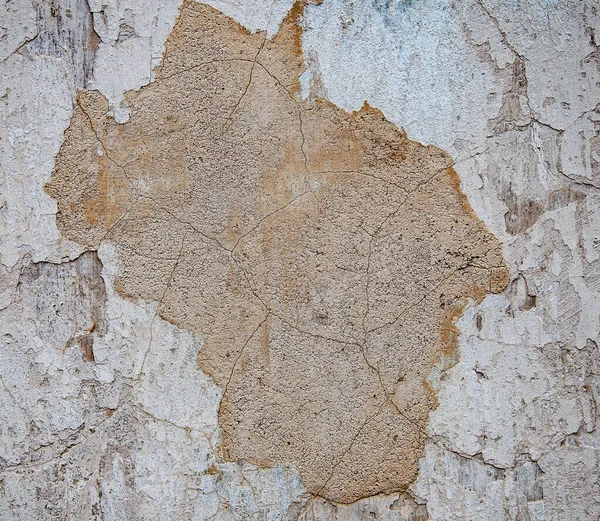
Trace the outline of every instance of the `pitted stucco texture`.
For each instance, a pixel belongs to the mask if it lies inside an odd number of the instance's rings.
[[[351,115],[324,101],[306,102],[299,96],[300,7],[293,11],[270,42],[263,33],[252,34],[211,7],[187,3],[166,45],[165,57],[152,84],[125,96],[132,117],[121,126],[108,114],[108,101],[96,92],[82,92],[47,190],[58,202],[58,226],[68,238],[95,250],[103,240],[115,245],[120,264],[117,288],[125,295],[159,301],[159,316],[200,336],[204,340],[198,356],[201,367],[225,390],[219,414],[227,460],[247,460],[262,467],[293,462],[309,492],[348,503],[365,496],[405,489],[415,479],[426,436],[425,429],[435,398],[427,379],[436,364],[448,363],[456,355],[453,322],[470,298],[479,301],[489,292],[502,292],[508,279],[498,242],[474,215],[458,186],[450,157],[437,148],[418,145],[367,105]]]

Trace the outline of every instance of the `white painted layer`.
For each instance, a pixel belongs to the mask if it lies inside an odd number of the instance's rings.
[[[431,520],[488,519],[592,519],[600,515],[598,488],[589,477],[599,463],[596,407],[600,305],[599,227],[600,203],[597,141],[599,116],[594,110],[600,98],[600,72],[596,39],[599,12],[595,2],[557,2],[549,1],[497,2],[369,1],[333,0],[307,8],[303,44],[309,67],[302,80],[305,96],[322,96],[350,111],[359,108],[366,99],[416,140],[441,146],[455,157],[463,188],[479,217],[504,241],[504,254],[515,281],[504,296],[489,297],[479,306],[469,309],[459,323],[462,332],[460,362],[440,378],[438,410],[432,413],[429,428],[430,442],[414,492],[426,502]],[[513,236],[507,232],[505,218],[512,198],[538,203],[542,211]],[[531,491],[532,473],[537,476],[544,497]],[[473,470],[471,461],[478,461],[482,472]],[[535,306],[526,310],[535,295]]]
[[[44,191],[44,183],[49,180],[54,164],[54,157],[60,148],[63,133],[68,125],[72,109],[72,98],[74,93],[70,91],[65,62],[53,57],[14,54],[0,64],[0,185],[0,262],[10,269],[27,253],[34,261],[51,260],[55,262],[74,255],[79,249],[61,237],[56,227],[56,204]]]
[[[351,111],[367,100],[416,140],[436,144],[453,155],[464,188],[477,214],[504,242],[504,253],[516,283],[511,289],[468,309],[461,322],[461,361],[439,380],[439,408],[431,415],[428,446],[413,493],[426,503],[430,520],[497,519],[568,520],[597,518],[600,514],[598,396],[600,308],[600,228],[598,124],[599,76],[596,37],[600,29],[599,10],[594,2],[532,0],[517,2],[352,1],[326,0],[322,5],[306,7],[304,49],[308,70],[303,77],[304,94],[322,96]],[[56,351],[67,330],[45,330],[36,320],[36,299],[15,301],[19,268],[30,260],[60,262],[76,257],[81,249],[60,236],[55,223],[56,205],[43,191],[72,111],[74,96],[71,65],[60,57],[27,55],[20,46],[37,33],[35,6],[26,0],[0,5],[0,139],[2,182],[0,196],[0,297],[0,453],[4,492],[0,497],[1,519],[89,519],[100,510],[104,519],[293,519],[348,519],[373,512],[377,519],[409,520],[412,511],[389,496],[368,498],[348,508],[308,501],[294,468],[282,466],[267,470],[221,462],[216,414],[221,393],[194,363],[200,339],[157,318],[155,303],[122,300],[112,289],[117,260],[107,245],[101,251],[107,285],[109,325],[107,335],[94,345],[96,363],[91,367],[77,350]],[[122,93],[149,83],[177,14],[180,0],[89,0],[99,39],[91,85],[108,96],[117,121],[129,118]],[[210,3],[253,31],[264,30],[273,35],[292,2],[214,1]],[[506,231],[507,189],[520,199],[540,201],[544,210],[528,228],[512,236]],[[516,94],[514,106],[504,110],[507,95],[515,86],[515,62],[520,59],[525,65],[526,88]],[[536,295],[536,306],[525,310],[528,296]],[[111,416],[98,416],[97,407],[114,410]],[[125,491],[134,490],[134,503]]]

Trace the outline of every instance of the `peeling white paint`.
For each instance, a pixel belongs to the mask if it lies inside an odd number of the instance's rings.
[[[362,2],[329,0],[306,8],[303,46],[308,69],[302,80],[305,96],[322,96],[348,110],[359,109],[365,99],[420,142],[433,143],[451,153],[474,211],[504,242],[504,254],[515,280],[514,289],[469,308],[458,323],[462,332],[460,362],[440,377],[438,409],[431,415],[428,446],[412,493],[425,505],[430,520],[494,519],[571,520],[600,516],[598,404],[600,305],[600,146],[598,142],[600,75],[597,36],[600,26],[600,10],[594,2]],[[377,519],[415,519],[414,507],[391,508],[400,498],[372,497],[345,508],[308,499],[293,467],[262,469],[220,461],[217,413],[221,392],[194,364],[201,339],[157,318],[155,303],[125,300],[113,291],[117,260],[108,245],[100,250],[107,290],[107,333],[94,342],[95,364],[88,364],[77,349],[59,350],[69,329],[48,329],[36,321],[36,295],[18,301],[15,288],[20,270],[30,262],[62,262],[78,257],[81,248],[60,236],[55,223],[56,205],[44,191],[75,100],[73,65],[60,56],[32,55],[24,45],[37,34],[35,4],[6,1],[0,8],[0,133],[2,188],[0,194],[2,283],[0,322],[0,455],[3,489],[0,501],[1,519],[296,519],[356,519],[372,511]],[[180,1],[89,0],[95,30],[100,39],[89,86],[106,94],[117,122],[129,119],[122,93],[149,83],[178,12]],[[209,3],[253,31],[262,30],[273,36],[292,2],[213,1]],[[542,204],[542,212],[526,229],[512,235],[506,229],[507,193]],[[516,61],[523,60],[527,87],[515,92]],[[512,88],[514,105],[504,104]],[[126,496],[134,490],[135,505]]]
[[[281,23],[293,5],[295,0],[254,0],[250,3],[243,0],[209,0],[203,3],[208,4],[234,19],[251,32],[266,31],[268,39],[276,34]]]
[[[323,96],[351,111],[366,101],[382,109],[388,118],[406,129],[411,138],[447,149],[455,158],[462,186],[479,217],[505,242],[504,254],[515,279],[526,285],[518,292],[486,299],[481,305],[468,309],[458,324],[462,332],[460,362],[441,377],[438,409],[431,414],[429,433],[432,441],[422,462],[421,476],[412,490],[427,503],[429,519],[593,519],[600,514],[595,483],[589,477],[599,463],[596,407],[599,319],[598,219],[600,204],[597,191],[598,173],[594,157],[600,80],[595,39],[599,11],[593,2],[465,2],[369,2],[333,1],[308,7],[303,43],[309,66],[302,83],[305,94]],[[511,236],[505,228],[508,189],[519,199],[530,199],[544,206],[540,215],[526,229]],[[524,497],[528,482],[518,478],[533,459],[545,473],[539,478],[544,497]],[[524,62],[526,86],[518,94],[518,109],[503,110],[503,104],[514,85],[516,60]],[[456,473],[464,461],[477,456],[482,474],[470,469],[463,488]],[[504,475],[487,482],[484,470],[499,467]],[[506,119],[502,132],[490,125],[500,113]],[[533,295],[537,304],[528,310],[521,306]]]
[[[165,41],[174,26],[182,0],[168,0],[150,3],[140,0],[112,0],[108,2],[93,0],[89,3],[93,17],[94,29],[100,38],[101,42],[96,53],[94,74],[90,87],[99,90],[111,103],[111,110],[117,122],[124,123],[129,120],[129,112],[122,94],[129,90],[136,90],[153,80],[153,70],[161,61]]]
[[[78,248],[60,236],[55,223],[56,203],[44,192],[43,185],[49,179],[53,168],[54,158],[62,142],[62,134],[68,125],[71,113],[73,92],[69,88],[65,63],[55,57],[14,54],[0,64],[0,92],[5,93],[0,99],[0,108],[2,116],[0,145],[1,149],[0,222],[0,258],[3,265],[11,269],[23,255],[29,254],[34,262],[45,260],[59,261],[77,254]]]
[[[35,6],[33,2],[24,1],[20,2],[4,2],[0,7],[0,61],[4,60],[17,49],[35,36],[37,32]]]

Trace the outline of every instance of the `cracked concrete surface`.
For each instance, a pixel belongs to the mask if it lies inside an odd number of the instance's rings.
[[[1,151],[0,236],[0,518],[5,519],[379,519],[394,520],[533,519],[571,520],[598,518],[598,374],[600,201],[597,190],[598,51],[599,12],[595,2],[432,2],[328,0],[305,8],[301,51],[306,67],[298,86],[286,84],[298,101],[321,99],[353,112],[368,102],[411,138],[446,151],[476,216],[502,241],[502,254],[512,278],[503,293],[468,303],[446,336],[457,344],[453,356],[432,367],[427,380],[440,402],[426,420],[418,476],[406,492],[374,495],[346,505],[310,495],[294,465],[283,461],[271,467],[224,461],[219,413],[225,387],[216,385],[195,362],[207,347],[203,337],[163,320],[156,299],[123,298],[123,260],[137,247],[154,250],[152,239],[118,246],[97,236],[98,256],[66,238],[56,227],[56,204],[44,190],[69,123],[78,108],[77,89],[100,90],[103,110],[121,123],[136,120],[124,92],[152,83],[159,74],[164,43],[175,24],[181,1],[34,2],[6,2],[0,6],[0,145]],[[271,44],[290,3],[214,0],[209,3],[253,32],[266,30]],[[302,204],[309,194],[281,193],[271,177],[260,187],[286,198],[263,202],[258,219],[275,211],[258,228]],[[248,333],[248,366],[276,358],[262,348],[265,326],[282,319],[265,313]],[[89,210],[99,220],[118,208],[120,192],[107,175],[104,194]],[[172,267],[186,255],[182,233],[158,256]],[[175,199],[184,179],[162,180],[163,194],[173,189]],[[246,93],[223,132],[229,131],[250,99]],[[355,186],[384,182],[368,175]],[[331,317],[317,308],[319,327]],[[105,306],[90,305],[92,292]],[[244,221],[229,223],[243,232]],[[165,284],[155,291],[168,297]]]

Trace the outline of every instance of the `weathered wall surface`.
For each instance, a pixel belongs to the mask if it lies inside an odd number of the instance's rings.
[[[251,519],[328,520],[597,519],[600,515],[598,400],[600,305],[600,112],[600,59],[596,39],[600,17],[596,2],[326,1],[319,3],[213,1],[208,3],[67,0],[25,1],[0,5],[1,194],[0,291],[0,519]]]

